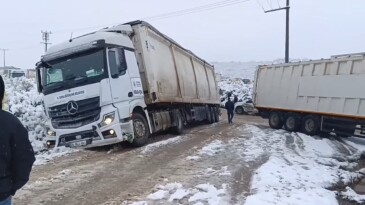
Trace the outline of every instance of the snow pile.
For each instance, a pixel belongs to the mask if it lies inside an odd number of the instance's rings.
[[[29,138],[35,151],[38,152],[43,149],[43,144],[41,141],[44,135],[45,131],[43,124],[45,118],[41,98],[36,89],[36,85],[34,80],[28,79],[23,77],[21,78],[4,78],[6,90],[6,101],[5,110],[6,110],[14,114],[23,124],[27,128],[29,132]]]
[[[365,203],[365,195],[361,195],[357,194],[354,190],[349,187],[346,187],[346,191],[340,192],[339,195],[343,197],[341,198],[347,199],[347,200],[356,202],[360,204],[361,204]]]
[[[46,164],[55,158],[63,156],[65,156],[71,153],[81,151],[77,149],[68,148],[64,147],[58,147],[45,151],[43,151],[37,154],[36,156],[36,160],[34,164],[35,165],[42,165]]]
[[[253,134],[250,139],[244,139],[243,143],[246,149],[242,150],[247,162],[251,162],[266,156],[269,160],[261,166],[255,173],[252,179],[251,193],[254,194],[247,198],[246,205],[257,204],[317,204],[319,201],[322,204],[337,204],[336,196],[335,192],[327,190],[339,183],[347,184],[361,177],[361,174],[353,172],[347,170],[354,168],[356,164],[350,162],[349,158],[345,154],[340,152],[340,146],[346,146],[335,140],[324,139],[313,137],[298,133],[291,133],[281,130],[261,129],[254,126],[247,126],[245,131]],[[349,147],[342,147],[346,150],[350,152],[349,155],[357,155],[357,153],[353,153]]]
[[[171,183],[164,185],[160,185],[155,188],[158,190],[152,193],[147,196],[147,200],[143,201],[128,203],[132,205],[137,205],[141,204],[145,205],[150,204],[198,204],[219,205],[223,205],[228,204],[226,199],[227,195],[227,185],[223,184],[221,189],[216,188],[214,185],[208,184],[201,184],[197,185],[193,188],[184,188],[181,183]],[[127,202],[122,204],[128,204]]]
[[[234,79],[225,79],[227,80],[223,80],[220,82],[218,84],[220,91],[220,96],[222,105],[224,105],[227,100],[227,95],[230,93],[233,99],[233,96],[237,96],[238,100],[240,101],[247,102],[248,100],[252,100],[252,95],[253,85],[252,83],[248,84],[246,84],[240,79],[232,80]]]

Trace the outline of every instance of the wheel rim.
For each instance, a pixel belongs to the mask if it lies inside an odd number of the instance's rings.
[[[314,130],[315,123],[313,119],[309,119],[305,121],[305,129],[310,132]]]
[[[242,107],[238,107],[237,109],[237,113],[242,114],[243,112],[243,108]]]
[[[146,128],[143,122],[142,121],[137,119],[138,120],[134,120],[134,125],[135,133],[138,135],[135,137],[139,138],[144,136],[146,129]]]
[[[287,126],[289,129],[293,129],[295,125],[295,119],[292,117],[288,117],[286,122]]]
[[[271,120],[272,124],[276,126],[277,124],[278,126],[279,120],[279,116],[277,114],[273,114],[271,117]]]

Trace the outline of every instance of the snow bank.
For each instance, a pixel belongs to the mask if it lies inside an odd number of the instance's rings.
[[[359,204],[364,204],[365,202],[365,195],[361,195],[357,194],[354,190],[349,187],[346,187],[346,191],[340,192],[339,195],[343,198],[348,200],[357,202]]]
[[[5,110],[6,110],[14,114],[23,124],[27,128],[29,132],[29,138],[36,153],[43,149],[43,144],[41,141],[44,135],[45,131],[43,124],[45,118],[41,98],[36,89],[36,85],[34,80],[28,79],[23,77],[21,78],[4,78],[6,91],[6,101]]]
[[[236,80],[230,79],[226,79],[218,83],[218,86],[220,90],[220,96],[222,101],[222,105],[224,105],[227,100],[227,97],[228,93],[232,94],[232,99],[235,95],[237,96],[239,101],[241,101],[245,102],[252,99],[252,94],[253,84],[245,84],[242,80],[238,79]]]

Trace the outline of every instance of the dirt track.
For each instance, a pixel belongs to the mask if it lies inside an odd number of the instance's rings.
[[[261,123],[266,124],[264,120],[257,117],[245,116],[236,116],[234,125],[228,125],[225,120],[212,125],[203,125],[187,129],[181,142],[164,146],[151,151],[144,151],[145,147],[134,149],[121,146],[111,152],[106,149],[87,150],[71,154],[57,159],[46,165],[36,166],[26,187],[19,191],[14,199],[14,204],[119,204],[127,200],[137,200],[149,194],[155,185],[168,180],[182,182],[186,185],[194,185],[207,182],[207,177],[196,175],[203,170],[210,167],[218,169],[228,165],[230,170],[234,170],[232,174],[234,180],[229,182],[232,189],[232,200],[237,201],[243,193],[248,193],[251,172],[263,162],[254,163],[250,166],[244,164],[228,152],[216,157],[195,161],[185,159],[207,144],[217,139],[227,141],[243,133],[237,133],[237,127],[245,123]],[[217,184],[228,183],[224,177],[209,177],[209,182]],[[174,136],[167,134],[153,137],[150,142],[166,140]]]

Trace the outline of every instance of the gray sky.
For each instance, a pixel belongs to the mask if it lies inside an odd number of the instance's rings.
[[[74,37],[106,26],[180,10],[218,2],[223,0],[155,0],[105,0],[101,1],[91,0],[18,0],[8,1],[2,0],[0,16],[0,48],[8,48],[6,60],[6,64],[24,68],[33,68],[35,63],[39,60],[44,50],[41,37],[41,30],[51,30],[51,42],[55,44],[69,39],[72,31]],[[256,0],[252,0],[247,2],[192,14],[169,18],[147,21],[169,36],[207,61],[230,61],[271,60],[284,57],[285,11],[264,14],[263,10]],[[290,58],[326,58],[332,55],[365,51],[365,23],[364,0],[291,0],[290,21],[291,40],[290,45]],[[270,1],[275,9],[278,5],[278,1],[283,7],[285,0],[259,0],[266,9],[270,9]],[[1,53],[0,66],[3,66],[3,58]]]

